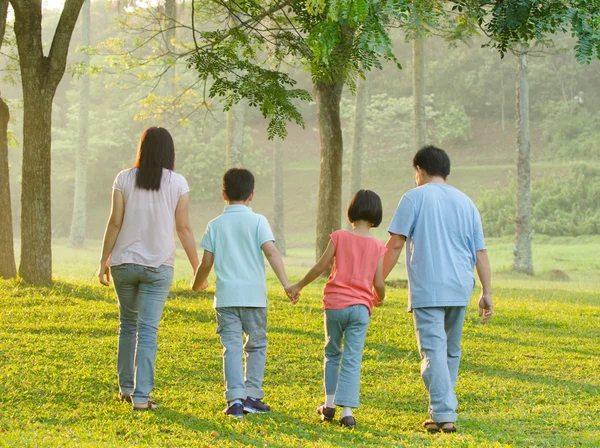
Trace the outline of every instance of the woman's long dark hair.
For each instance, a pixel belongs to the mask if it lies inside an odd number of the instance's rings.
[[[141,137],[134,167],[138,168],[136,176],[136,186],[141,189],[158,191],[160,189],[163,169],[174,170],[175,158],[175,153],[173,140],[169,132],[165,129],[161,127],[150,127],[144,131]]]

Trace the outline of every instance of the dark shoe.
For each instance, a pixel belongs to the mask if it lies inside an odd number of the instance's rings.
[[[121,392],[119,392],[118,400],[121,402],[133,403],[132,402],[132,395],[130,394],[124,394]]]
[[[259,414],[270,412],[271,408],[260,400],[251,398],[252,397],[247,397],[243,403],[243,409],[244,413],[261,413]]]
[[[356,425],[356,421],[354,417],[352,416],[347,416],[340,419],[340,426],[342,426],[350,429],[354,429]]]
[[[230,405],[223,410],[224,413],[230,417],[238,418],[239,419],[243,419],[244,413],[244,406],[240,403],[235,403]]]
[[[321,420],[324,421],[331,421],[333,420],[335,416],[336,408],[330,408],[325,406],[325,404],[323,404],[317,408],[317,413],[321,416]]]
[[[132,409],[138,411],[153,411],[159,408],[158,407],[150,398],[146,403],[136,404],[138,403],[132,403]]]

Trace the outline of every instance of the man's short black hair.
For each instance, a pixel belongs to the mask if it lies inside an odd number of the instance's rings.
[[[373,191],[360,189],[351,200],[347,210],[347,217],[350,223],[360,220],[364,220],[370,222],[374,227],[378,227],[382,221],[382,203],[380,197]]]
[[[417,166],[424,170],[429,176],[439,176],[446,179],[450,173],[450,168],[451,166],[450,159],[447,153],[443,150],[434,146],[429,145],[422,148],[417,152],[413,159],[413,166],[416,170]]]
[[[227,171],[223,177],[223,189],[230,201],[246,201],[252,194],[254,190],[255,180],[253,174],[248,170],[244,168],[232,168]]]

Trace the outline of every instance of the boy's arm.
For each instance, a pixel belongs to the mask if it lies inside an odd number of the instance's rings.
[[[386,244],[387,252],[385,253],[383,265],[383,278],[386,279],[389,275],[397,263],[406,241],[406,236],[398,234],[391,234]]]
[[[316,264],[309,271],[301,281],[294,285],[290,289],[290,293],[292,296],[297,295],[300,291],[302,289],[320,276],[329,266],[335,255],[336,250],[335,246],[331,240],[329,243],[325,251],[322,256]]]
[[[377,268],[375,274],[373,282],[373,288],[375,295],[376,300],[374,303],[375,306],[379,306],[383,303],[385,296],[385,285],[383,275],[383,271],[384,257],[381,257],[378,262]]]
[[[491,267],[486,250],[478,250],[476,253],[476,268],[482,287],[482,294],[479,303],[479,315],[483,316],[482,323],[484,323],[492,316],[493,312],[492,290],[491,281]]]
[[[266,241],[261,247],[261,248],[267,259],[269,263],[283,287],[287,290],[289,287],[289,282],[285,270],[281,256],[275,245],[273,241]]]
[[[200,265],[196,271],[194,279],[191,286],[193,291],[197,292],[205,289],[208,285],[207,278],[213,266],[214,262],[214,255],[211,251],[204,250],[202,260]]]

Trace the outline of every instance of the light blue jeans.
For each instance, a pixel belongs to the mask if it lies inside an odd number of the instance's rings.
[[[117,366],[120,392],[124,394],[132,394],[133,402],[139,404],[146,403],[149,399],[149,395],[154,387],[154,375],[157,346],[157,331],[164,307],[173,279],[174,271],[172,267],[164,265],[156,268],[133,264],[125,264],[111,267],[111,272],[119,306],[120,320]]]
[[[454,390],[457,380],[461,354],[461,340],[466,309],[466,307],[449,307],[413,308],[413,314],[417,340],[421,358],[421,375],[429,395],[429,417],[436,422],[456,422],[458,402]]]
[[[326,340],[324,366],[324,386],[326,395],[335,395],[334,405],[346,407],[359,408],[360,378],[362,357],[366,335],[370,320],[369,309],[363,305],[354,305],[347,308],[338,310],[325,310],[325,336]],[[342,338],[344,345],[342,351]]]
[[[223,362],[224,376],[226,388],[225,399],[229,402],[236,400],[245,400],[248,396],[258,400],[264,398],[264,392],[262,386],[266,361],[267,341],[267,307],[262,307],[216,307],[217,329],[223,348]],[[246,360],[246,366],[244,375],[243,356]],[[244,334],[247,335],[245,345],[243,340]]]

